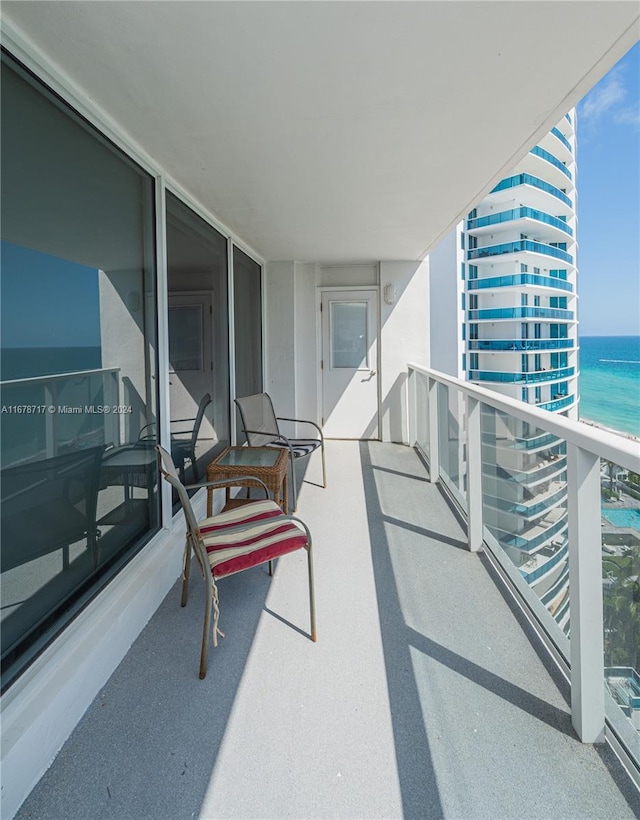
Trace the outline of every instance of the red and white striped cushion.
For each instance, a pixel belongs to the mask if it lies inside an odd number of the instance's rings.
[[[200,531],[204,534],[239,525],[283,514],[282,510],[273,500],[266,500],[253,501],[231,509],[200,521],[199,525]]]
[[[200,525],[203,541],[214,578],[219,578],[255,566],[306,546],[307,542],[307,534],[289,520],[282,520],[282,510],[272,501],[262,501],[236,508],[213,518],[203,520]],[[253,523],[250,528],[242,532],[228,532],[229,527],[245,523]],[[252,508],[249,516],[246,515],[248,506]]]

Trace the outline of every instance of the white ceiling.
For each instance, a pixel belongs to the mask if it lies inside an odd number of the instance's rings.
[[[599,1],[509,2],[312,2],[170,2],[17,2],[3,0],[2,16],[31,42],[203,206],[267,260],[340,261],[419,258],[639,39],[639,3]]]

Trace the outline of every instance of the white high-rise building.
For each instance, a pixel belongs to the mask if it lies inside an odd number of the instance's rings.
[[[496,185],[430,255],[431,299],[431,364],[435,368],[548,410],[577,418],[579,396],[578,381],[575,109],[570,112],[520,161],[511,174]],[[483,413],[484,447],[492,447],[493,469],[484,457],[483,492],[488,517],[485,524],[564,629],[568,629],[566,454],[564,442],[491,412]]]

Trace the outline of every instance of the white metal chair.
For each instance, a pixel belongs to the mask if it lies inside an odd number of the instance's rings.
[[[207,654],[211,622],[213,616],[213,642],[216,647],[218,635],[223,636],[219,628],[219,599],[216,581],[220,578],[268,562],[271,575],[273,559],[302,548],[307,550],[311,639],[316,642],[315,602],[311,535],[305,524],[298,519],[283,513],[279,506],[269,499],[250,502],[197,522],[187,491],[199,487],[225,487],[251,476],[186,486],[180,482],[176,468],[169,453],[158,444],[160,468],[162,475],[177,492],[184,512],[187,529],[184,555],[181,606],[186,606],[192,549],[206,583],[206,599],[199,675],[202,680],[206,675]]]
[[[291,466],[292,476],[293,511],[297,510],[297,492],[295,468],[295,461],[300,458],[307,457],[320,446],[322,458],[323,485],[326,489],[326,472],[324,438],[321,428],[314,421],[281,417],[276,416],[270,396],[266,392],[235,399],[241,418],[243,431],[249,446],[258,447],[264,446],[288,448]],[[312,425],[318,432],[319,438],[306,439],[288,438],[281,433],[278,423],[280,421]]]

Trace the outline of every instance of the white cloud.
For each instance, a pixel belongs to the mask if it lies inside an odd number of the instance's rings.
[[[640,107],[628,107],[621,110],[616,113],[614,119],[616,123],[621,124],[640,125]]]
[[[608,76],[586,95],[579,106],[579,113],[582,121],[594,123],[621,103],[627,95],[621,68],[617,67],[610,72]]]

